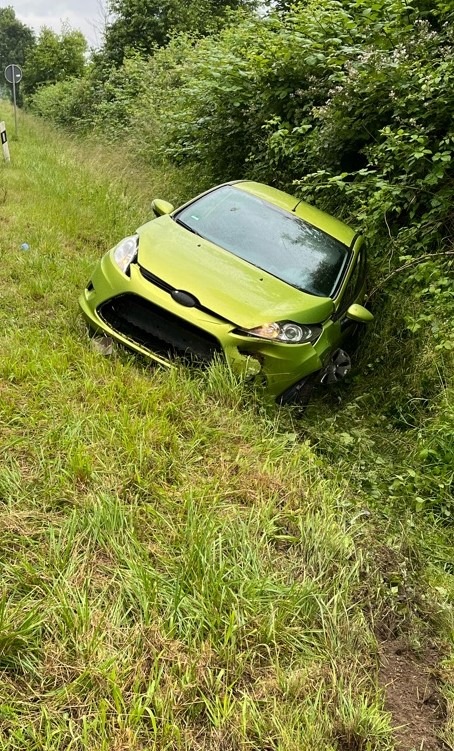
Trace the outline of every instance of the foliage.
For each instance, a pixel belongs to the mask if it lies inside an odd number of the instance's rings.
[[[34,105],[44,115],[59,125],[71,128],[75,131],[82,130],[91,125],[92,88],[88,79],[84,78],[70,79],[41,87],[34,95]]]
[[[33,47],[35,41],[33,31],[27,26],[17,19],[13,8],[10,6],[0,8],[0,70],[3,71],[8,64],[14,63],[23,66],[28,53]]]
[[[18,65],[23,66],[27,56],[33,48],[35,41],[34,33],[31,29],[16,18],[14,9],[9,6],[0,8],[0,69],[3,78],[3,72],[8,64],[14,63]],[[0,82],[0,91],[8,90],[12,95],[12,87],[3,80]],[[21,87],[16,87],[16,99],[20,103],[22,99],[21,92]]]
[[[28,55],[24,69],[24,77],[23,86],[26,94],[31,94],[42,86],[77,77],[82,76],[85,66],[85,55],[87,48],[87,43],[82,33],[65,27],[60,35],[48,28],[43,27],[40,33],[35,46]]]
[[[131,137],[134,130],[134,122],[137,110],[143,97],[151,97],[156,84],[149,66],[138,52],[124,59],[123,65],[119,68],[112,67],[102,81],[97,78],[98,71],[95,67],[92,71],[93,91],[98,93],[93,111],[94,129],[102,133],[109,141],[113,141]]]
[[[110,67],[107,71],[103,65],[94,63],[88,68],[85,77],[41,88],[30,101],[32,109],[41,115],[62,125],[82,132],[93,131],[101,134],[110,142],[126,139],[130,147],[144,160],[152,158],[156,162],[164,157],[163,150],[166,140],[168,125],[163,115],[171,91],[179,87],[189,56],[193,54],[194,40],[190,36],[181,34],[173,39],[168,46],[157,51],[153,57],[146,61],[138,52],[125,58],[120,68]]]
[[[202,34],[212,32],[224,22],[230,9],[253,7],[256,0],[191,0],[187,3],[183,0],[144,0],[111,0],[110,8],[114,16],[113,21],[107,26],[103,48],[99,59],[105,64],[121,65],[125,57],[136,51],[143,55],[152,54],[156,48],[166,45],[172,36],[180,32]]]
[[[424,425],[418,428],[413,461],[393,483],[393,491],[401,496],[413,492],[415,508],[418,511],[430,511],[440,516],[442,520],[452,524],[454,516],[454,394],[451,388],[442,397],[444,404],[436,403],[432,405],[429,416]]]

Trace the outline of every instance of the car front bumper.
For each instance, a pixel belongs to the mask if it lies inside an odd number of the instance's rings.
[[[111,251],[101,259],[79,301],[83,314],[91,327],[111,336],[117,341],[166,367],[172,367],[174,363],[167,353],[171,349],[184,356],[186,352],[199,349],[203,355],[201,359],[208,359],[217,351],[223,353],[232,370],[240,375],[259,379],[270,396],[277,397],[298,381],[322,368],[328,354],[336,344],[334,331],[330,320],[325,324],[321,335],[316,343],[290,344],[256,338],[240,333],[234,324],[197,307],[184,307],[173,299],[167,290],[145,279],[136,263],[130,265],[130,277],[122,273],[113,260]]]

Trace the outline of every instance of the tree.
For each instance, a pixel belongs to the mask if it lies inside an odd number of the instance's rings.
[[[13,63],[23,66],[27,55],[33,47],[35,43],[34,33],[31,29],[17,19],[14,11],[12,7],[0,8],[0,69],[2,72],[8,64]]]
[[[43,85],[66,80],[73,77],[79,77],[83,75],[85,67],[85,55],[87,48],[87,43],[83,33],[64,27],[60,35],[48,28],[43,26],[35,46],[28,55],[24,69],[24,79],[23,83],[25,93],[31,94]]]
[[[256,7],[256,0],[111,0],[110,9],[115,18],[107,25],[103,55],[110,64],[121,65],[128,49],[138,51],[145,55],[152,54],[156,47],[162,47],[168,42],[172,34],[183,31],[204,35],[217,28],[224,18],[229,9],[248,8]]]

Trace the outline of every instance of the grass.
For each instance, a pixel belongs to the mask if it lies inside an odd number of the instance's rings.
[[[370,473],[370,428],[357,421],[358,439],[329,401],[313,407],[304,423],[290,413],[269,410],[218,362],[208,373],[153,368],[119,348],[108,358],[93,350],[76,301],[99,254],[146,219],[154,195],[178,202],[190,194],[190,174],[130,167],[126,155],[94,144],[75,141],[20,113],[18,141],[10,141],[11,165],[0,165],[2,263],[0,267],[0,416],[0,554],[2,570],[0,609],[0,748],[4,751],[136,751],[148,749],[257,749],[287,751],[391,751],[394,747],[392,724],[377,677],[377,634],[382,626],[404,630],[408,639],[448,642],[452,580],[435,555],[423,563],[414,552],[425,534],[431,534],[441,558],[448,556],[445,538],[430,524],[413,517],[413,529],[389,506],[384,514],[365,508],[365,491],[357,482],[357,472]],[[336,434],[351,460],[333,463]],[[448,724],[444,738],[453,743]]]

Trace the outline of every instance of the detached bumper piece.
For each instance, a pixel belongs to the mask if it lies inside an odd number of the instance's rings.
[[[298,405],[302,407],[307,405],[311,395],[315,381],[313,375],[311,374],[290,387],[276,398],[276,403],[282,406],[287,405]]]
[[[172,359],[181,359],[202,364],[211,362],[214,356],[223,352],[221,345],[213,336],[162,308],[136,295],[128,293],[111,299],[104,303],[98,308],[97,312],[101,319],[110,327],[128,339],[162,357]]]

